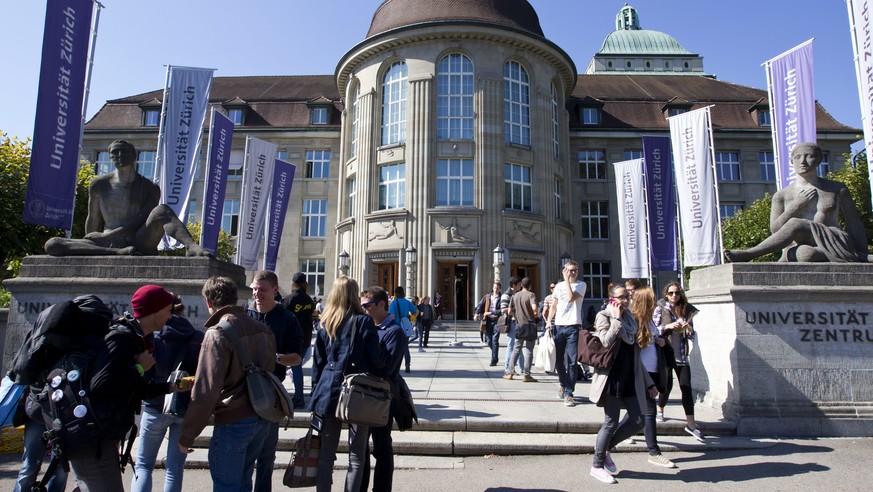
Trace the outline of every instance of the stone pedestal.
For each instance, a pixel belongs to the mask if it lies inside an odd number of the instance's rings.
[[[205,280],[211,276],[225,276],[234,280],[240,288],[240,299],[250,299],[251,291],[247,286],[244,268],[237,265],[206,257],[124,256],[91,256],[69,257],[32,256],[24,258],[19,277],[5,281],[4,285],[12,296],[3,354],[3,374],[10,368],[14,355],[21,345],[26,333],[32,326],[39,312],[52,304],[86,294],[96,294],[119,316],[130,309],[130,297],[143,284],[157,284],[181,296],[186,309],[185,315],[195,327],[202,328],[208,316],[207,306],[200,293]]]
[[[688,300],[700,310],[694,321],[698,336],[691,355],[693,389],[705,403],[721,410],[726,418],[736,421],[738,434],[752,436],[873,436],[873,264],[737,263],[692,271]]]

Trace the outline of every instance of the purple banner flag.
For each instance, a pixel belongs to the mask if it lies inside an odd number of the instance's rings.
[[[276,158],[269,206],[269,219],[266,230],[265,270],[276,271],[276,266],[279,246],[281,239],[291,190],[296,169],[295,165]]]
[[[23,221],[29,223],[70,230],[72,226],[79,155],[86,70],[93,5],[93,0],[48,0],[47,5],[33,143]]]
[[[816,142],[816,113],[814,83],[812,39],[765,63],[767,71],[771,108],[775,163],[778,176],[777,187],[782,190],[796,179],[796,174],[790,162],[790,152],[799,142]]]
[[[671,154],[671,142],[669,137],[653,137],[643,137],[643,152],[645,163],[647,186],[648,218],[652,271],[678,271],[676,212],[675,195],[673,184],[673,164]]]
[[[234,127],[233,122],[213,108],[211,128],[209,135],[207,173],[204,185],[203,208],[201,222],[201,232],[200,243],[202,247],[212,253],[217,254],[219,232],[221,227],[226,190],[227,177]]]

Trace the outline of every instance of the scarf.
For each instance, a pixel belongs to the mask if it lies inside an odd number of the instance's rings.
[[[632,344],[636,343],[636,336],[638,329],[638,325],[635,319],[629,309],[625,309],[621,317],[621,327],[619,331],[619,334],[623,342],[628,344]]]

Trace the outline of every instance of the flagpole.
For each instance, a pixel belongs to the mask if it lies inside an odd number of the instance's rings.
[[[206,205],[209,193],[208,178],[210,174],[212,164],[211,159],[211,151],[213,142],[214,130],[213,132],[216,108],[212,106],[210,114],[209,132],[207,140],[206,163],[206,182],[203,187],[203,194],[201,210],[200,233],[199,244],[203,247],[203,228],[206,218]]]
[[[242,171],[242,175],[240,197],[240,215],[242,212],[242,207],[245,202],[246,196],[247,167],[248,159],[249,161],[250,141],[251,137],[247,134],[246,139]],[[241,260],[241,247],[242,235],[238,229],[237,233],[236,256],[236,264],[240,264]],[[241,222],[241,216],[238,220],[238,228]]]
[[[707,108],[706,107],[707,117],[706,123],[710,141],[709,141],[711,165],[711,169],[713,174],[713,185],[715,193],[717,228],[719,239],[720,254],[719,255],[719,264],[723,264],[724,247],[721,222],[719,190],[716,168],[714,142],[712,126],[711,106]]]
[[[649,226],[649,216],[648,193],[647,167],[645,159],[642,159],[643,175],[643,188],[644,210],[644,217],[646,241],[648,248],[647,256],[648,284],[651,288],[653,284],[653,277],[651,257],[652,255],[652,247]]]
[[[84,133],[90,90],[90,85],[93,68],[93,63],[95,54],[100,12],[104,6],[95,0],[96,9],[95,18],[93,26],[88,58],[88,68],[86,74],[80,131],[79,140],[79,156],[81,156],[83,147]],[[74,191],[74,205],[71,211],[71,218],[70,229],[66,230],[65,237],[68,239],[72,238],[72,230],[75,217],[75,204],[78,188],[78,175],[75,180]]]
[[[676,209],[676,215],[678,238],[679,244],[676,246],[681,246],[682,254],[680,254],[680,248],[676,247],[676,254],[679,265],[679,277],[681,286],[685,291],[684,260],[684,249],[685,249],[683,237],[681,217],[681,208],[678,202],[678,189],[674,193],[674,205]],[[675,183],[676,175],[674,171],[674,187],[678,188],[678,184]]]
[[[771,65],[769,61],[764,64],[767,82],[768,102],[771,125],[771,144],[773,149],[774,159],[774,168],[776,176],[776,183],[777,191],[782,189],[781,167],[780,163],[782,156],[780,155],[777,137],[778,128],[773,97],[774,90],[772,80]]]

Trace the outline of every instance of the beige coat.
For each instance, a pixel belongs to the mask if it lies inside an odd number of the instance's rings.
[[[629,310],[625,311],[620,319],[614,318],[607,309],[598,313],[595,320],[595,335],[599,338],[604,347],[608,347],[614,343],[621,343],[620,330],[623,323],[636,325],[636,322]],[[635,391],[641,413],[645,415],[646,407],[646,389],[654,384],[651,378],[644,368],[640,358],[640,348],[638,343],[634,343],[634,371]],[[605,388],[610,369],[601,370],[592,368],[594,373],[590,390],[590,401],[600,406],[600,400]]]

